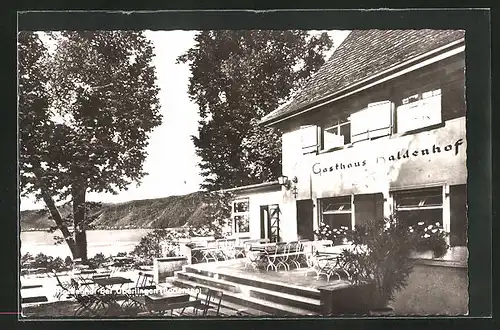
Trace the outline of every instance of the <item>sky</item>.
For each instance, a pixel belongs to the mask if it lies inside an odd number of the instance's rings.
[[[143,178],[139,187],[134,183],[130,185],[128,191],[123,191],[116,195],[100,193],[88,193],[88,200],[106,203],[118,203],[133,200],[167,197],[174,195],[182,195],[197,191],[203,180],[197,165],[200,160],[196,155],[194,146],[191,140],[191,135],[197,135],[198,121],[199,117],[197,105],[188,98],[188,84],[190,75],[189,64],[177,64],[175,59],[194,45],[194,37],[197,31],[146,31],[146,35],[153,43],[155,50],[153,64],[156,68],[157,83],[160,88],[159,96],[163,118],[163,123],[150,134],[149,145],[147,149],[148,155],[144,164],[144,171],[149,174]],[[34,198],[21,198],[20,210],[37,209],[45,207],[42,202],[35,202]],[[350,31],[329,31],[336,48],[345,38]]]

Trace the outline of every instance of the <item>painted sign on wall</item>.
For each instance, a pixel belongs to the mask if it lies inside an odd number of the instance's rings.
[[[299,196],[311,196],[322,197],[381,192],[392,189],[447,183],[452,185],[466,183],[467,174],[466,163],[466,150],[465,117],[446,122],[444,127],[405,136],[396,136],[357,143],[349,148],[303,158],[293,165],[294,173],[299,179]]]

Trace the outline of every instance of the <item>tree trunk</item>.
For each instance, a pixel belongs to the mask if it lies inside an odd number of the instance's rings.
[[[82,259],[82,263],[86,263],[88,259],[87,256],[87,250],[86,227],[86,207],[85,203],[86,195],[86,187],[85,183],[81,181],[76,181],[72,186],[73,210],[73,214],[75,234],[75,245],[76,257]]]
[[[57,226],[61,232],[69,248],[73,257],[76,258],[75,242],[69,230],[66,225],[64,225],[62,218],[56,206],[54,201],[50,195],[43,189],[42,190],[43,199],[53,218]]]
[[[75,242],[72,235],[67,227],[64,223],[62,218],[57,208],[53,199],[44,183],[43,179],[43,175],[41,170],[39,164],[35,164],[33,171],[37,179],[42,195],[42,197],[50,213],[58,228],[61,232],[72,254],[73,258],[76,258],[76,253]]]

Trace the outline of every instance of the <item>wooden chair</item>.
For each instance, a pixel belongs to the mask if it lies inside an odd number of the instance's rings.
[[[194,316],[219,316],[220,312],[221,303],[223,295],[223,292],[221,291],[205,288],[199,288],[195,298],[198,303],[192,306],[192,313],[186,312],[186,308],[183,308],[179,315]],[[203,294],[205,297],[201,298]]]
[[[131,293],[124,296],[123,302],[121,305],[122,309],[131,312],[135,309],[145,311],[147,310],[146,305],[146,299],[145,297],[149,290],[155,290],[157,287],[154,281],[154,275],[147,273],[141,272],[138,273],[138,277],[134,287]]]
[[[98,307],[100,302],[96,295],[83,295],[78,292],[79,288],[77,283],[73,278],[70,284],[63,284],[57,274],[55,270],[53,270],[54,277],[56,278],[58,285],[62,290],[66,292],[69,297],[74,299],[78,302],[79,306],[74,312],[74,316],[100,316],[98,311]]]

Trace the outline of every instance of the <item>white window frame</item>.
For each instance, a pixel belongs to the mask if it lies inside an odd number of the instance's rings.
[[[243,233],[249,233],[250,231],[250,199],[248,198],[238,198],[238,199],[232,201],[232,217],[231,215],[232,221],[232,231],[234,234]],[[238,216],[246,216],[248,220],[248,231],[239,231],[239,226],[238,228],[236,217]],[[241,203],[246,201],[247,205],[247,211],[243,211],[243,212],[235,210],[235,204],[237,203]]]
[[[425,210],[443,209],[444,204],[443,191],[442,193],[443,186],[438,186],[436,187],[431,187],[411,189],[395,191],[393,193],[394,210],[399,211]],[[441,205],[425,205],[425,196],[422,196],[418,206],[408,206],[398,207],[398,195],[404,193],[410,195],[412,192],[415,193],[432,189],[436,189],[436,193],[440,189],[439,194],[441,198]]]
[[[340,119],[336,120],[336,124],[321,129],[322,139],[321,150],[326,150],[339,147],[350,144],[352,139],[351,132],[351,127],[349,130],[349,142],[346,143],[344,135],[340,134],[342,126],[351,125],[350,117],[348,117],[347,120],[343,121],[339,120]],[[332,134],[339,136],[344,137],[344,140],[342,144],[334,145],[326,145],[325,140],[325,132],[327,132],[336,129],[337,129],[337,134]]]
[[[446,185],[423,187],[425,188],[410,188],[402,190],[392,191],[390,193],[392,201],[393,210],[397,212],[398,211],[418,211],[442,209],[442,216],[440,220],[441,224],[446,232],[449,232],[450,226],[449,194],[446,192],[449,186],[445,184]],[[420,202],[421,206],[405,207],[397,207],[398,199],[397,195],[405,192],[416,192],[432,188],[440,190],[439,194],[441,195],[441,205],[425,205],[425,203]],[[447,237],[448,245],[449,243],[449,237]]]
[[[342,196],[330,197],[318,199],[319,203],[320,206],[319,211],[320,222],[324,223],[324,215],[346,214],[350,214],[351,216],[351,229],[354,228],[355,224],[354,213],[355,215],[354,204],[354,200],[353,195],[348,195],[350,196]],[[350,201],[350,209],[348,210],[341,210],[323,211],[324,204],[329,200],[341,199],[342,198],[346,198],[349,197]]]
[[[402,190],[393,191],[392,190],[390,194],[394,211],[403,211],[422,210],[426,210],[441,209],[442,213],[441,224],[445,232],[450,232],[450,207],[449,188],[449,184],[444,184],[437,186],[431,186],[423,188],[410,188]],[[397,208],[397,197],[398,193],[405,192],[415,191],[415,192],[424,190],[429,188],[440,189],[441,201],[441,205],[434,205],[413,207],[409,207]],[[450,244],[450,238],[448,235],[446,238],[447,243]]]

